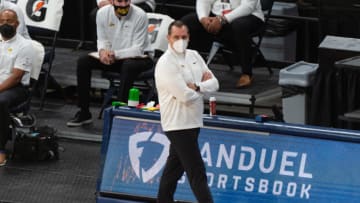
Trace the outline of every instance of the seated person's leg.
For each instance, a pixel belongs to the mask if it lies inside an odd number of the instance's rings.
[[[0,167],[5,165],[6,163],[6,155],[4,150],[0,150]]]
[[[82,125],[92,123],[91,114],[89,110],[90,102],[91,75],[92,69],[99,69],[104,68],[105,65],[101,64],[99,60],[87,55],[80,56],[77,62],[77,82],[78,102],[78,106],[81,110],[66,124],[69,126],[74,127]]]
[[[6,158],[5,149],[6,144],[11,135],[10,132],[11,132],[9,128],[10,120],[7,108],[8,108],[5,103],[0,103],[0,166],[5,163]]]
[[[20,85],[17,86],[0,93],[0,165],[6,164],[5,163],[6,156],[5,153],[5,148],[7,141],[10,137],[11,135],[11,131],[9,127],[10,123],[9,109],[11,106],[15,106],[26,100],[28,96],[28,92],[25,88]]]
[[[192,49],[196,50],[200,52],[208,52],[211,48],[212,42],[215,40],[214,35],[210,34],[207,32],[199,21],[196,13],[191,13],[187,15],[186,15],[180,20],[184,22],[184,23],[189,29],[190,37],[189,44],[189,48]]]
[[[239,80],[237,87],[247,86],[251,84],[252,74],[252,70],[251,63],[253,51],[251,45],[251,33],[253,33],[260,29],[263,23],[264,22],[254,16],[250,15],[250,16],[241,17],[236,19],[229,24],[225,25],[225,26],[220,34],[222,40],[226,46],[231,48],[234,52],[235,56],[236,64],[240,64],[242,68],[242,76]]]
[[[7,114],[3,112],[5,112],[4,107],[1,103],[0,105],[0,166],[4,165],[6,159],[5,148],[8,138],[9,140],[10,132],[8,128],[9,124],[9,119],[5,117],[9,117],[5,115]]]
[[[152,59],[148,58],[144,58],[146,59],[127,59],[122,62],[120,78],[119,97],[120,101],[124,102],[128,102],[128,95],[129,91],[133,85],[134,82],[141,72],[143,72],[152,68],[154,64],[153,63]]]

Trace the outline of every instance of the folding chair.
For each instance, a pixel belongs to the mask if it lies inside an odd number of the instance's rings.
[[[45,55],[41,71],[40,73],[43,77],[43,84],[38,86],[42,86],[41,91],[40,109],[43,109],[47,89],[49,81],[55,85],[56,89],[62,92],[62,88],[50,74],[52,68],[53,62],[55,55],[55,47],[57,39],[57,35],[59,30],[63,14],[63,10],[64,0],[48,1],[50,0],[36,0],[38,1],[30,0],[18,0],[17,3],[22,10],[24,14],[25,18],[25,22],[28,28],[30,35],[33,39],[37,39],[40,36],[45,36],[49,38],[51,42],[50,46],[45,48]]]
[[[168,27],[170,23],[174,21],[175,20],[167,15],[155,13],[147,13],[149,23],[148,30],[151,46],[152,50],[156,51],[155,52],[155,58],[156,58],[160,55],[167,50],[168,46],[167,37],[166,39],[168,32]],[[156,54],[156,53],[160,53],[161,54]]]
[[[154,63],[155,65],[156,60],[161,54],[167,50],[168,44],[166,39],[168,26],[174,19],[166,15],[154,13],[147,13],[149,23],[148,28],[149,38],[151,46],[151,50],[154,52],[151,57],[153,57]],[[144,97],[143,101],[146,103],[147,102],[156,95],[154,79],[154,66],[153,68],[140,74],[134,83],[134,86],[138,87],[142,90],[147,91],[147,93]],[[103,102],[98,118],[101,119],[103,111],[109,104],[111,102],[113,94],[118,88],[120,81],[116,79],[119,78],[119,73],[107,71],[103,71],[102,74],[103,77],[108,79],[110,83],[109,88],[106,92],[104,98]]]
[[[260,0],[262,11],[263,11],[265,15],[264,16],[265,18],[263,26],[256,32],[251,34],[252,40],[252,44],[251,44],[254,49],[252,56],[251,65],[254,66],[255,64],[257,59],[259,59],[264,63],[265,67],[267,67],[270,74],[270,76],[273,72],[271,68],[267,62],[263,54],[260,49],[261,44],[263,36],[264,36],[272,10],[272,5],[273,7],[274,0]],[[209,65],[214,57],[220,49],[220,51],[222,51],[223,56],[226,60],[232,71],[233,69],[232,59],[229,58],[227,54],[232,54],[232,51],[226,48],[221,42],[215,41],[212,45],[211,49],[209,53],[207,61],[207,65]]]

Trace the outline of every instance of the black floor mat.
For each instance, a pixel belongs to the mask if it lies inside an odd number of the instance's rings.
[[[20,160],[8,160],[8,164],[4,167],[0,167],[0,202],[15,202],[38,203],[73,202],[95,202],[96,182],[99,173],[100,147],[99,143],[84,142],[65,140],[60,140],[59,144],[64,148],[64,152],[60,152],[60,160],[56,161],[32,162]]]

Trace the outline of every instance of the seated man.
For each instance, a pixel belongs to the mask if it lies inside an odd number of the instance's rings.
[[[9,2],[5,0],[0,0],[0,11],[1,11],[5,9],[10,9],[16,12],[16,13],[18,17],[19,25],[17,29],[17,33],[18,33],[24,37],[24,38],[29,39],[30,39],[30,36],[27,29],[25,22],[24,15],[22,11],[19,7],[19,6],[13,3]]]
[[[214,40],[218,40],[228,47],[231,48],[235,55],[236,62],[242,66],[242,74],[236,85],[239,88],[251,85],[252,77],[251,60],[252,54],[250,34],[255,32],[264,24],[264,16],[261,9],[260,0],[243,0],[239,1],[219,0],[196,0],[196,13],[189,14],[183,17],[182,20],[189,28],[192,39],[189,43],[190,48],[200,51],[209,51]]]
[[[97,37],[98,35],[97,46],[99,55],[99,59],[86,55],[79,58],[77,65],[78,104],[80,111],[66,124],[69,126],[79,126],[92,122],[91,115],[89,110],[90,94],[91,69],[97,69],[106,70],[120,73],[119,101],[127,102],[129,89],[132,87],[134,81],[140,73],[152,68],[153,64],[152,59],[145,55],[145,51],[150,50],[150,46],[147,29],[148,27],[148,21],[146,13],[138,7],[131,4],[131,0],[111,0],[111,4],[103,7],[98,12],[96,21],[97,27]]]
[[[132,0],[132,3],[143,9],[146,12],[154,12],[155,10],[156,3],[155,0]],[[109,0],[96,0],[97,2],[98,8],[100,8],[108,4],[110,4],[111,1]]]
[[[16,28],[18,27],[19,23],[16,12],[9,9],[0,11],[0,33],[4,39],[0,43],[0,54],[0,166],[5,165],[6,161],[5,146],[11,134],[9,127],[10,122],[9,109],[11,106],[15,106],[26,100],[28,96],[28,90],[23,86],[29,84],[32,57],[32,46],[31,41],[24,38],[19,34],[16,33]]]
[[[141,8],[146,12],[155,12],[156,3],[155,0],[132,0],[132,3],[137,6]],[[90,23],[93,31],[94,29],[95,31],[95,26],[92,25],[95,25],[96,14],[99,9],[104,6],[111,4],[111,0],[96,0],[96,3],[97,7],[93,9],[90,13],[90,18],[91,22]],[[96,35],[92,35],[91,39],[96,39]]]
[[[155,10],[156,4],[155,0],[132,0],[132,3],[143,9],[146,12],[154,12]],[[96,0],[97,2],[98,8],[100,8],[111,3],[111,1],[109,0]]]

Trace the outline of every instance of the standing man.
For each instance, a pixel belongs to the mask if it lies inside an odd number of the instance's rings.
[[[213,74],[208,68],[200,55],[196,51],[187,49],[187,45],[189,41],[189,35],[188,28],[180,21],[175,21],[170,24],[167,37],[169,44],[167,51],[160,57],[155,69],[155,80],[159,98],[161,117],[161,124],[164,131],[171,144],[170,145],[169,155],[161,178],[158,194],[158,203],[169,203],[174,202],[173,197],[177,186],[177,182],[181,177],[185,171],[194,194],[198,202],[203,203],[212,203],[213,201],[207,182],[206,170],[200,152],[198,144],[198,137],[200,129],[203,125],[203,94],[216,91],[219,87],[218,82]]]
[[[0,10],[0,33],[4,39],[0,41],[0,115],[0,167],[6,164],[5,146],[11,134],[9,127],[10,123],[9,108],[17,105],[26,100],[28,96],[28,91],[24,86],[29,84],[30,80],[30,74],[33,48],[30,40],[24,39],[21,35],[16,33],[16,30],[19,24],[18,18],[16,12],[10,9]]]
[[[183,17],[182,20],[189,28],[192,39],[189,45],[190,48],[203,51],[209,51],[214,40],[218,40],[228,47],[234,52],[236,63],[242,67],[242,74],[235,87],[241,88],[251,85],[252,79],[252,70],[251,63],[253,51],[251,45],[251,33],[256,33],[263,26],[264,20],[264,16],[261,7],[260,0],[196,0],[196,13],[192,13]]]
[[[151,51],[147,32],[148,24],[147,14],[141,9],[135,5],[131,4],[131,0],[111,0],[111,4],[103,7],[98,11],[96,20],[97,26],[97,37],[98,35],[97,45],[99,60],[88,55],[83,56],[78,59],[77,66],[78,103],[80,110],[67,124],[70,127],[79,126],[91,123],[92,121],[89,109],[91,80],[91,73],[92,69],[98,69],[111,71],[120,73],[120,86],[119,88],[120,96],[119,100],[126,103],[128,99],[128,93],[134,81],[140,73],[153,67],[153,60],[146,55],[146,51]]]

